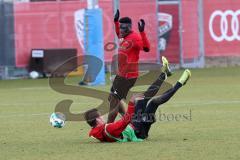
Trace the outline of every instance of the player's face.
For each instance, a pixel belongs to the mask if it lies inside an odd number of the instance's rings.
[[[101,125],[105,123],[104,118],[102,116],[98,116],[100,117],[96,118],[97,122],[97,125]]]
[[[124,23],[120,23],[120,37],[123,38],[127,36],[131,31],[131,24]]]

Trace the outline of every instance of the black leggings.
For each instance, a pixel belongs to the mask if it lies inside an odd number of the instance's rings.
[[[159,96],[153,97],[159,90],[165,78],[164,79],[165,74],[162,73],[159,77],[148,89],[144,94],[145,94],[145,98],[142,100],[138,101],[135,107],[135,114],[132,122],[135,128],[135,132],[138,138],[140,138],[144,139],[148,137],[148,133],[152,124],[155,122],[155,114],[158,107],[162,104],[167,102],[176,92],[182,85],[181,83],[177,82],[174,87],[171,88]]]

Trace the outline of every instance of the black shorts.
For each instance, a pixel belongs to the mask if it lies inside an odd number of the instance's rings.
[[[118,96],[119,99],[126,99],[127,95],[129,91],[134,85],[137,79],[138,78],[133,78],[129,79],[122,77],[121,77],[117,75],[114,80],[113,83],[112,87],[111,88],[111,92]]]

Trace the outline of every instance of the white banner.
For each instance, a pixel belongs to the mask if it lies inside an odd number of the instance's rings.
[[[74,15],[74,21],[77,37],[79,42],[82,49],[84,50],[84,19],[85,9],[81,9],[77,11],[76,11]]]

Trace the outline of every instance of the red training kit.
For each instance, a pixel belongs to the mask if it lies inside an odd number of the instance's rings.
[[[125,115],[119,120],[115,122],[107,124],[102,124],[95,127],[90,130],[89,135],[91,137],[93,137],[101,141],[102,142],[115,142],[116,140],[109,137],[107,135],[105,131],[105,125],[106,127],[106,131],[111,135],[114,137],[119,138],[123,138],[120,136],[122,136],[121,134],[125,129],[127,126],[131,121],[132,116],[134,113],[134,104],[131,102],[129,102],[128,107],[128,109]]]
[[[119,56],[118,57],[118,67],[119,67],[118,71],[118,75],[120,76],[128,79],[133,78],[137,78],[138,76],[138,66],[139,56],[140,50],[143,50],[145,48],[147,48],[149,52],[150,48],[150,44],[146,36],[145,32],[140,32],[140,34],[137,33],[133,31],[128,35],[126,37],[122,38],[119,37],[120,33],[120,31],[119,22],[115,22],[115,28],[117,36],[121,39],[119,39],[120,42],[118,52]]]

